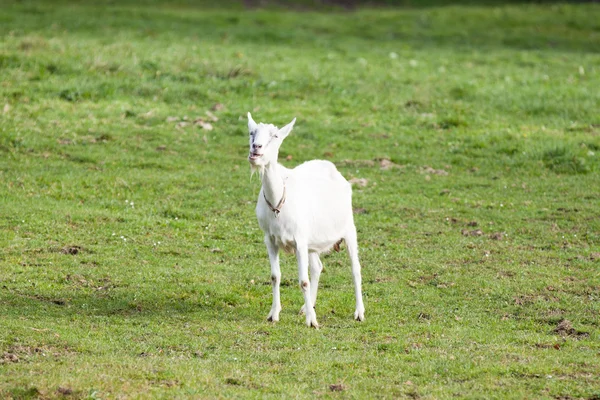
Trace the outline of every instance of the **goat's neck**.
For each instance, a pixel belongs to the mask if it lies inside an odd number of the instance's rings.
[[[284,182],[283,178],[280,173],[277,163],[269,163],[265,168],[262,179],[263,192],[265,196],[270,203],[275,206],[279,203],[283,196],[284,192]]]

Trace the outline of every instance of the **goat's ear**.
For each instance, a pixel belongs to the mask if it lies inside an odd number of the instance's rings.
[[[295,117],[291,122],[279,130],[278,135],[281,139],[283,139],[288,136],[288,135],[291,131],[295,123],[296,119]]]
[[[248,126],[249,132],[252,132],[256,130],[257,129],[257,125],[255,121],[253,119],[250,112],[249,111],[247,115],[248,119]]]

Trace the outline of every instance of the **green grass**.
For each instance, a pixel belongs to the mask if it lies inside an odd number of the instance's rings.
[[[42,398],[500,398],[597,399],[600,395],[600,271],[600,7],[596,4],[472,5],[342,11],[244,10],[241,5],[152,2],[140,7],[133,2],[5,2],[0,10],[0,398]],[[283,257],[282,311],[280,324],[266,322],[271,296],[268,261],[253,209],[261,183],[249,174],[245,112],[259,121],[283,125],[296,116],[298,123],[279,154],[288,167],[315,158],[331,159],[347,178],[366,178],[366,187],[355,186],[354,201],[363,269],[366,321],[356,324],[350,268],[345,252],[327,255],[317,307],[320,330],[307,329],[298,313],[302,301],[294,258]],[[214,127],[209,131],[194,123],[201,116]],[[556,331],[563,319],[573,326]]]

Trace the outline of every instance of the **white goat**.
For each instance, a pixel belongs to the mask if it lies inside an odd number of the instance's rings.
[[[280,146],[292,129],[296,119],[281,129],[271,124],[256,123],[248,112],[248,125],[250,136],[250,153],[248,159],[254,171],[258,170],[262,180],[262,187],[258,197],[256,212],[259,224],[265,235],[265,242],[270,260],[273,297],[273,301],[268,320],[278,322],[281,309],[280,296],[280,288],[281,275],[279,261],[279,249],[296,254],[298,265],[300,287],[304,297],[304,305],[300,311],[305,313],[307,326],[318,327],[314,306],[316,302],[319,278],[323,267],[318,254],[332,250],[331,249],[345,239],[350,258],[355,289],[356,307],[354,318],[359,321],[364,320],[364,308],[361,289],[361,268],[358,257],[357,236],[353,218],[351,186],[331,162],[320,160],[308,161],[293,169],[288,169],[277,163]]]

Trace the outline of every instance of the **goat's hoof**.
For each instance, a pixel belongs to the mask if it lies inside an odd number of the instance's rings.
[[[271,311],[267,317],[267,320],[271,322],[278,322],[279,320],[279,312],[281,311],[272,310]]]
[[[312,327],[318,329],[319,327],[319,325],[316,318],[316,313],[315,315],[314,310],[311,314],[313,315],[307,315],[306,319],[306,323],[308,327]]]
[[[354,314],[354,319],[357,321],[364,321],[365,317],[364,316],[364,310],[356,310]]]

